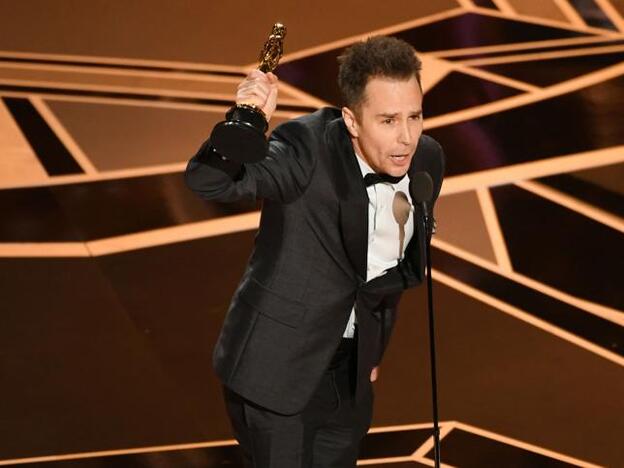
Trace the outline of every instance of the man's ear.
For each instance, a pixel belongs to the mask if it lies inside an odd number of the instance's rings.
[[[359,136],[357,119],[353,111],[347,107],[342,107],[342,113],[343,119],[348,130],[352,138],[358,138]]]

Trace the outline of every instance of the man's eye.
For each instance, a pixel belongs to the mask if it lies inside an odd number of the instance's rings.
[[[387,118],[389,119],[384,119],[383,122],[385,124],[391,124],[393,121],[393,119]]]

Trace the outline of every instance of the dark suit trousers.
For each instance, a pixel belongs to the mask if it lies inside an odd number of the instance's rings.
[[[349,468],[356,466],[360,442],[367,432],[372,420],[373,392],[370,384],[363,398],[358,398],[357,405],[353,397],[355,388],[357,339],[343,339],[329,367],[324,374],[311,399],[302,412],[292,415],[282,415],[256,405],[224,387],[226,406],[237,439],[242,449],[246,467],[251,468]]]

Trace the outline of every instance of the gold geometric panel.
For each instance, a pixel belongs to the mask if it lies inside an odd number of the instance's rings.
[[[107,171],[184,162],[190,158],[209,135],[211,128],[219,121],[223,120],[226,109],[204,110],[184,109],[98,103],[59,101],[47,101],[50,107],[99,171]],[[276,125],[282,120],[277,116],[271,123]]]
[[[22,183],[30,183],[47,179],[47,173],[24,136],[5,105],[1,99],[0,101],[0,186],[10,185]]]
[[[20,1],[4,1],[2,10],[9,13],[0,15],[0,50],[160,60],[240,65],[255,60],[272,24],[279,20],[289,28],[286,44],[287,53],[341,39],[458,7],[455,0],[441,0],[422,2],[399,0],[385,0],[382,8],[368,9],[360,0],[346,0],[330,2],[295,2],[288,0],[276,0],[264,3],[246,2],[242,13],[240,2],[189,0],[181,3],[159,0],[137,0],[130,2],[79,2],[67,0],[57,0],[51,4],[24,0]]]
[[[563,22],[569,22],[568,18],[563,13],[553,0],[507,0],[514,10],[519,14]]]
[[[446,195],[441,197],[437,201],[435,214],[438,224],[436,237],[442,240],[491,262],[496,264],[496,257],[488,233],[477,195],[474,191]]]

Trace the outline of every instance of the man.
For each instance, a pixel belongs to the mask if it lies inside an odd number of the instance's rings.
[[[320,467],[353,467],[356,463],[359,443],[369,428],[372,415],[372,384],[395,320],[397,305],[403,289],[421,283],[424,273],[423,240],[426,235],[417,219],[423,214],[409,203],[415,190],[409,179],[418,172],[428,172],[434,183],[434,194],[428,205],[430,212],[440,191],[445,159],[440,145],[422,133],[422,92],[420,82],[420,63],[410,45],[394,38],[376,37],[350,47],[340,59],[339,84],[346,105],[341,109],[327,108],[280,125],[272,132],[266,157],[258,163],[240,165],[215,152],[207,140],[189,163],[186,173],[187,185],[204,198],[228,202],[246,198],[264,200],[255,246],[245,272],[234,295],[214,352],[214,367],[224,386],[226,406],[248,466],[277,468]],[[252,104],[262,109],[269,120],[277,104],[277,76],[254,70],[238,87],[236,104]]]

